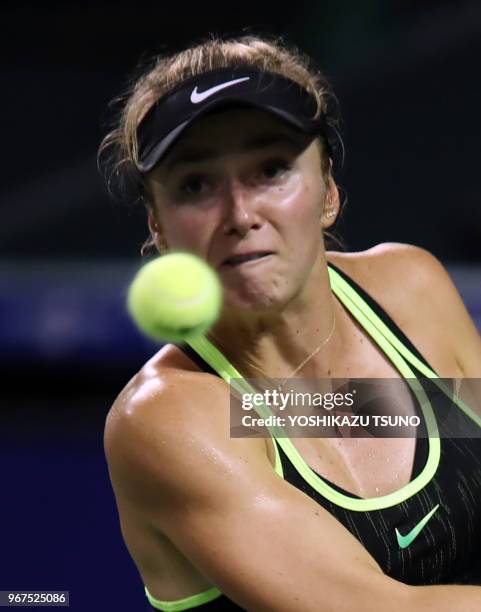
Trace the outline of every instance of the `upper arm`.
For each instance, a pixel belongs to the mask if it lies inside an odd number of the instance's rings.
[[[383,243],[371,250],[373,261],[378,261],[375,267],[381,266],[383,272],[377,276],[383,278],[389,277],[392,289],[390,293],[392,299],[398,304],[401,317],[406,317],[406,326],[409,318],[414,316],[423,329],[427,337],[436,338],[442,350],[448,351],[457,365],[461,375],[467,378],[481,378],[481,338],[458,292],[447,271],[438,259],[425,249],[407,244],[391,243]]]
[[[379,610],[388,593],[393,605],[405,595],[404,586],[384,576],[374,560],[354,537],[331,515],[311,499],[275,474],[258,440],[230,438],[228,428],[228,395],[218,387],[203,388],[200,382],[183,391],[166,386],[155,398],[117,416],[107,427],[106,448],[114,488],[140,509],[144,518],[170,539],[174,544],[209,580],[240,605],[250,610],[300,611],[342,609]]]
[[[435,302],[439,310],[441,321],[449,331],[455,357],[464,377],[469,378],[481,378],[481,336],[465,306],[459,293],[449,275],[441,263],[432,255],[426,252],[423,256],[427,274],[431,274],[435,279],[435,287],[437,298]]]

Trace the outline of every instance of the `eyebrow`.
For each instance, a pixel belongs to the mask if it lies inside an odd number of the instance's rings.
[[[174,153],[165,160],[165,168],[169,170],[176,165],[186,164],[212,160],[222,156],[224,154],[217,150],[208,147],[202,148],[195,147],[191,148],[188,147],[176,154]],[[239,149],[242,152],[246,152],[268,148],[275,145],[287,145],[291,147],[299,146],[299,140],[286,134],[265,134],[267,135],[258,136],[247,140],[242,143]]]

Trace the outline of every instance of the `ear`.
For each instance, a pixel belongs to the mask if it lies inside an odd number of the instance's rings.
[[[339,212],[340,204],[340,198],[338,189],[331,173],[328,173],[326,188],[321,218],[321,227],[325,229],[333,225]]]
[[[150,207],[147,211],[148,217],[148,225],[152,239],[157,249],[160,254],[165,253],[168,249],[168,247],[164,237],[159,223],[155,217],[154,213]]]

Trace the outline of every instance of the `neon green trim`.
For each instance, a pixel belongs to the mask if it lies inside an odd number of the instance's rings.
[[[275,438],[272,438],[272,442],[274,447],[275,453],[275,472],[282,478],[284,478],[283,469],[277,444]]]
[[[427,378],[431,379],[441,391],[451,398],[456,405],[481,428],[481,417],[474,411],[460,398],[452,393],[434,371],[429,368],[422,362],[400,341],[356,291],[347,283],[343,277],[332,268],[328,268],[332,288],[347,295],[356,306],[365,312],[369,313],[369,317],[371,321],[396,350],[422,374]]]
[[[214,345],[204,336],[199,336],[188,341],[188,343],[223,379],[228,384],[237,392],[241,394],[244,393],[253,394],[255,391],[252,386],[248,383],[236,369]],[[282,435],[286,435],[278,428],[268,428],[272,437],[275,453],[275,472],[283,478],[283,473],[282,464],[277,446],[275,442],[275,433]],[[265,406],[256,406],[255,409],[259,416],[266,417],[273,413]]]
[[[177,600],[173,601],[162,601],[155,598],[151,595],[145,586],[145,592],[150,604],[155,608],[167,612],[177,612],[197,607],[213,600],[222,595],[221,591],[215,587],[213,587],[201,593]]]
[[[322,495],[337,505],[353,511],[369,511],[389,507],[400,503],[419,492],[433,477],[439,464],[440,454],[440,446],[439,433],[434,413],[424,390],[407,362],[425,376],[433,380],[441,390],[472,418],[478,416],[458,398],[453,398],[450,392],[431,369],[426,367],[387,327],[371,308],[343,278],[332,268],[328,267],[329,276],[332,290],[338,298],[389,358],[409,385],[420,405],[426,423],[429,439],[429,452],[427,462],[422,472],[416,478],[396,492],[385,496],[368,499],[354,499],[335,490],[309,467],[281,428],[268,428],[271,434],[300,474],[310,485]],[[195,350],[236,390],[241,393],[254,393],[252,387],[243,379],[239,373],[204,336],[189,342],[190,346]],[[256,407],[256,412],[261,416],[268,416],[271,412],[266,406]],[[276,465],[278,460],[276,453]]]
[[[439,435],[436,422],[427,396],[407,364],[370,322],[363,313],[359,311],[345,295],[334,285],[333,290],[349,311],[360,320],[361,324],[392,360],[414,393],[420,404],[426,422],[429,438],[429,456],[425,467],[421,474],[398,491],[385,496],[368,499],[355,499],[334,489],[309,467],[285,433],[277,427],[275,438],[277,442],[301,476],[319,493],[334,503],[344,508],[359,512],[380,509],[395,505],[414,495],[432,479],[438,467],[440,455],[440,446]],[[250,393],[254,392],[251,386],[243,379],[239,373],[225,358],[206,338],[202,336],[189,342],[190,346],[200,354],[224,379],[241,392]],[[269,409],[263,406],[255,409],[262,416],[266,416]]]
[[[276,440],[301,476],[316,490],[322,495],[339,506],[355,511],[366,511],[384,508],[397,504],[414,495],[425,486],[434,475],[439,464],[440,450],[439,436],[435,419],[427,396],[415,377],[412,371],[405,362],[370,322],[364,314],[358,310],[346,296],[333,284],[332,289],[350,312],[359,320],[361,324],[392,360],[413,391],[421,405],[430,438],[429,449],[429,457],[425,468],[420,475],[400,490],[386,496],[369,499],[355,499],[341,493],[334,489],[309,467],[285,433],[277,428]],[[253,393],[253,389],[242,378],[239,373],[211,343],[203,336],[189,343],[193,349],[198,351],[206,361],[241,392]],[[264,417],[267,407],[259,407],[258,413]],[[230,380],[229,376],[237,378]]]
[[[187,342],[223,379],[237,394],[253,394],[257,392],[242,376],[236,369],[214,345],[204,336],[199,336],[189,340]],[[255,410],[260,417],[267,417],[273,414],[269,407],[263,405],[259,406],[255,406]],[[267,428],[273,437],[282,436],[286,435],[281,428],[275,426]]]
[[[376,510],[393,506],[402,502],[419,492],[433,477],[438,467],[440,456],[440,442],[437,431],[437,427],[431,407],[423,389],[419,385],[418,381],[407,378],[406,380],[420,403],[427,427],[429,436],[429,454],[427,463],[422,472],[412,481],[397,491],[381,497],[364,499],[354,499],[335,490],[308,466],[293,444],[290,439],[277,438],[276,440],[298,472],[315,490],[335,504],[349,510],[361,512]]]
[[[370,320],[392,345],[400,353],[425,376],[431,378],[436,377],[436,374],[422,363],[391,331],[382,320],[353,288],[344,279],[344,278],[333,269],[329,268],[329,274],[331,282],[331,286],[335,291],[336,295],[340,292],[346,295],[356,307],[365,313],[369,314]]]

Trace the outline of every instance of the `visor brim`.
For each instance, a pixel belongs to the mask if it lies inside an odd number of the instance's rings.
[[[284,109],[264,104],[257,104],[251,100],[246,100],[241,97],[234,97],[214,100],[204,105],[188,119],[178,125],[158,141],[144,157],[138,163],[138,168],[142,173],[146,173],[150,171],[157,165],[170,149],[192,124],[201,118],[216,111],[231,108],[250,108],[263,111],[273,115],[289,124],[305,134],[314,136],[319,133],[318,121],[310,119],[306,121]]]

